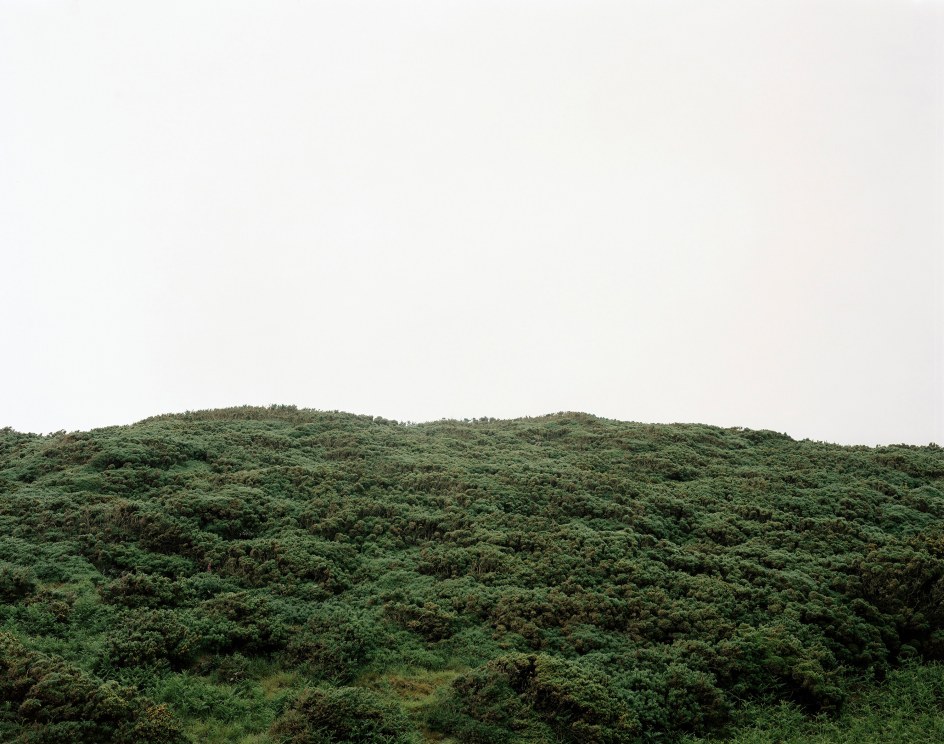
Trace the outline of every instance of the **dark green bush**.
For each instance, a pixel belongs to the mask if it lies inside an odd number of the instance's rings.
[[[443,610],[440,606],[433,602],[426,602],[421,605],[403,602],[390,602],[385,605],[385,615],[399,624],[406,629],[416,633],[433,642],[442,640],[452,635],[458,618],[454,613]]]
[[[346,684],[352,681],[360,670],[371,660],[383,637],[374,615],[359,608],[329,608],[320,610],[311,616],[300,630],[292,635],[287,647],[287,656],[295,663],[305,665],[315,677],[340,684]]]
[[[31,569],[0,561],[0,602],[13,603],[30,595],[35,591],[37,582],[34,574]]]
[[[298,697],[273,725],[271,732],[274,739],[282,744],[418,744],[419,737],[400,708],[392,705],[368,690],[354,687],[341,687],[332,689],[308,688]]]
[[[267,652],[284,647],[287,633],[286,627],[265,596],[243,592],[224,592],[199,604],[199,612],[204,620],[201,626],[204,647],[219,653],[229,653],[236,652],[252,654]]]
[[[493,660],[479,671],[460,678],[453,685],[463,711],[471,718],[483,724],[514,731],[524,729],[529,711],[538,716],[564,741],[592,744],[616,744],[638,738],[641,731],[640,721],[633,711],[629,699],[615,691],[607,678],[595,670],[575,663],[545,655],[514,654]]]
[[[114,682],[100,682],[61,660],[26,649],[14,636],[0,632],[0,731],[7,730],[10,744],[156,744],[184,744],[186,740],[179,726],[165,707],[153,704],[137,695],[132,689],[120,687]]]
[[[127,573],[100,587],[99,592],[105,602],[132,608],[149,607],[154,608],[173,607],[187,600],[185,591],[179,584],[164,576],[144,573]]]
[[[107,670],[109,666],[120,667],[146,666],[150,665],[179,667],[191,661],[200,646],[201,639],[189,623],[185,623],[177,612],[170,610],[131,610],[121,614],[117,622],[107,635],[105,641],[106,656],[102,661],[102,669]]]

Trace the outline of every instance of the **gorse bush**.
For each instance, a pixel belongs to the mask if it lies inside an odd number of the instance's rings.
[[[106,634],[106,647],[105,670],[115,667],[141,666],[153,664],[179,667],[184,666],[191,659],[200,641],[199,637],[185,621],[184,616],[171,610],[150,609],[125,611],[117,615],[115,626]]]
[[[331,689],[306,689],[273,725],[272,734],[276,740],[285,744],[418,744],[419,739],[401,709],[385,701],[369,690],[351,687],[342,687]]]
[[[641,724],[625,694],[621,694],[600,671],[547,655],[516,654],[497,658],[478,671],[460,678],[453,685],[462,706],[471,718],[509,729],[528,726],[528,719],[532,716],[544,721],[560,740],[605,744],[632,740],[641,734]]]
[[[157,417],[132,426],[39,436],[0,429],[0,622],[7,682],[0,683],[0,741],[276,741],[629,742],[673,742],[688,737],[750,736],[745,710],[781,733],[786,720],[808,733],[843,719],[886,680],[924,679],[944,657],[944,450],[936,446],[844,447],[792,439],[780,433],[693,425],[650,426],[572,413],[510,421],[482,420],[406,425],[380,418],[275,407],[226,409]],[[935,701],[917,731],[934,731],[944,707],[931,683],[920,688]]]
[[[28,568],[10,564],[4,561],[0,563],[0,601],[7,602],[14,602],[30,595],[35,591],[36,583],[34,572]]]
[[[0,633],[0,733],[3,741],[42,744],[58,742],[73,742],[77,744],[97,744],[108,741],[124,744],[182,744],[186,739],[166,707],[148,702],[130,689],[118,686],[115,682],[101,682],[59,659],[29,650],[10,634]]]
[[[294,663],[305,666],[306,670],[315,678],[342,684],[352,682],[358,673],[372,658],[384,640],[378,629],[382,627],[375,614],[359,608],[326,607],[322,606],[310,614],[303,627],[289,640],[286,657]]]

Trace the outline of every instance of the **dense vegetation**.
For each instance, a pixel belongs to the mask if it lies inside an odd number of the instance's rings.
[[[156,417],[132,426],[43,436],[0,430],[0,742],[292,742],[663,742],[728,738],[738,741],[944,741],[944,450],[937,447],[840,447],[759,431],[692,425],[642,425],[573,414],[509,421],[483,420],[406,425],[377,418],[276,407],[232,409]]]

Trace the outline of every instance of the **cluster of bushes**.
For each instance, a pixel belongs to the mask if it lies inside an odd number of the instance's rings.
[[[58,726],[84,726],[102,741],[121,741],[140,725],[208,740],[237,740],[232,711],[254,710],[238,731],[261,741],[414,741],[421,733],[471,742],[587,742],[666,741],[727,731],[746,705],[791,705],[808,715],[840,716],[847,703],[901,666],[944,660],[944,451],[937,447],[841,447],[764,432],[690,425],[651,426],[570,414],[512,421],[481,420],[410,425],[369,417],[277,407],[232,409],[159,417],[132,426],[39,437],[0,429],[0,630],[21,655],[68,667],[74,689],[126,690],[98,708],[73,708],[25,705],[24,686],[1,688],[2,740],[41,740]],[[207,704],[199,716],[181,693],[162,708],[144,702],[189,684]],[[409,670],[440,675],[431,689],[384,681]]]
[[[140,696],[133,689],[97,679],[60,659],[28,649],[10,633],[0,633],[0,737],[3,741],[42,744],[69,742],[76,744],[99,744],[104,741],[119,744],[183,744],[187,739],[165,706],[153,704]]]
[[[285,744],[418,744],[420,739],[402,710],[369,690],[355,687],[340,687],[332,689],[311,688],[304,691],[273,724],[271,731],[276,740]]]

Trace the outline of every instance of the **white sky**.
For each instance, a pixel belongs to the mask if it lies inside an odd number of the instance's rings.
[[[944,4],[933,1],[612,2],[535,0],[263,2],[1,0],[0,25],[0,424],[31,431],[86,429],[183,409],[280,402],[418,421],[445,417],[518,416],[574,409],[626,420],[742,425],[842,443],[944,442],[944,217]]]

